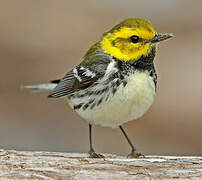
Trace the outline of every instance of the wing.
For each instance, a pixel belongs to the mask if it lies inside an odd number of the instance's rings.
[[[111,60],[111,57],[102,52],[98,51],[100,52],[89,53],[84,57],[84,61],[79,65],[74,68],[70,71],[59,81],[58,85],[54,88],[52,92],[48,97],[58,98],[59,97],[68,96],[74,94],[74,93],[88,88],[92,86],[102,77],[103,77],[109,64]]]
[[[80,65],[78,66],[77,66],[70,71],[59,81],[58,85],[54,88],[52,92],[48,97],[58,98],[59,97],[71,95],[78,91],[85,89],[89,87],[95,83],[99,78],[103,76],[103,74],[102,73],[94,72]]]

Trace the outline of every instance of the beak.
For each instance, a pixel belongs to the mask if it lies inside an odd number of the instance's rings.
[[[173,37],[173,36],[174,35],[170,34],[164,33],[166,34],[157,34],[149,41],[152,43],[156,43],[169,39]]]

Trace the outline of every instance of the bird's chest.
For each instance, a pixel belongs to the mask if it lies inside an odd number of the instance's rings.
[[[126,78],[124,82],[117,86],[112,87],[113,81],[105,87],[107,87],[106,93],[104,90],[102,94],[96,95],[86,96],[82,98],[73,100],[73,104],[74,103],[78,104],[78,102],[83,103],[82,107],[77,110],[78,114],[91,123],[100,125],[105,126],[116,127],[126,122],[137,118],[143,115],[146,110],[150,107],[153,102],[155,95],[155,85],[152,77],[147,74],[149,73],[143,72],[137,72],[130,75]],[[85,109],[85,104],[89,104],[89,102],[93,102]],[[102,85],[104,89],[104,87],[106,86]]]

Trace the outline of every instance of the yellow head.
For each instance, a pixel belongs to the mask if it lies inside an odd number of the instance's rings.
[[[151,52],[152,46],[156,46],[156,43],[169,38],[173,36],[166,34],[157,34],[157,33],[153,26],[146,20],[139,18],[130,18],[125,20],[111,29],[111,30],[103,34],[103,37],[101,42],[103,48],[105,52],[106,53],[120,60],[126,61],[135,60],[139,58],[143,55],[145,55],[145,56]]]

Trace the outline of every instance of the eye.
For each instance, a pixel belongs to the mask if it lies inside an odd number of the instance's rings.
[[[135,44],[136,43],[138,43],[139,39],[139,37],[135,35],[130,37],[131,42]]]

